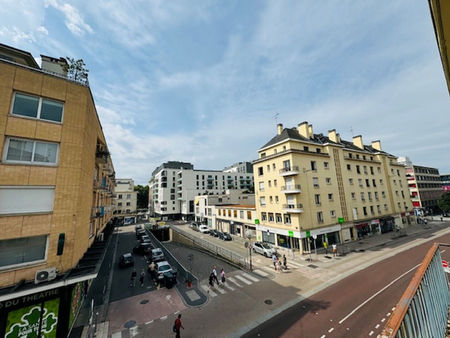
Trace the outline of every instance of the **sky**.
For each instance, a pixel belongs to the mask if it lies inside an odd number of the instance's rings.
[[[133,178],[136,184],[147,184],[153,170],[162,163],[170,160],[192,162],[196,169],[221,169],[236,162],[256,160],[258,150],[276,134],[276,123],[292,128],[304,121],[311,123],[315,133],[325,133],[334,128],[346,141],[361,133],[365,145],[380,138],[383,150],[398,156],[408,156],[414,164],[439,168],[441,174],[450,173],[450,102],[427,1],[392,0],[362,1],[264,1],[260,0],[192,1],[136,0],[132,1],[96,0],[61,1],[57,0],[3,0],[0,9],[0,42],[30,52],[39,61],[40,54],[58,57],[68,56],[84,60],[89,70],[89,83],[118,178]]]

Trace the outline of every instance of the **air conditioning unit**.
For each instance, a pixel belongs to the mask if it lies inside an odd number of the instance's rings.
[[[37,284],[55,279],[57,276],[57,270],[54,266],[53,268],[43,269],[45,270],[40,270],[36,271],[35,278],[35,284]]]

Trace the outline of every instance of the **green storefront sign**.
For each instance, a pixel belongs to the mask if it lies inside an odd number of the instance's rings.
[[[256,224],[260,224],[260,223],[259,219],[255,219],[254,222]]]
[[[307,238],[311,237],[310,230],[306,230],[306,238]]]
[[[294,237],[294,232],[291,230],[289,230],[289,237]]]
[[[338,221],[339,224],[343,224],[345,221],[346,220],[342,217],[340,217],[339,216]]]

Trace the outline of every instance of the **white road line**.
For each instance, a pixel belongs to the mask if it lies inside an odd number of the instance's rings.
[[[226,294],[227,293],[224,289],[223,291],[223,288],[219,287],[215,289],[217,290],[217,291],[222,294]]]
[[[319,338],[325,338],[326,336],[327,335],[323,335]]]
[[[422,264],[418,264],[412,268],[401,275],[392,281],[387,285],[374,294],[354,309],[345,317],[339,321],[339,324],[341,324],[363,306],[374,298],[393,284],[400,279],[421,265]]]
[[[247,273],[242,273],[243,276],[255,282],[258,282],[259,280],[259,279]]]
[[[335,329],[333,328],[332,328],[327,331],[330,333]]]
[[[167,315],[162,317],[161,316],[160,320],[165,320],[169,317]]]
[[[375,327],[377,330],[380,326],[380,324],[377,324]]]
[[[445,249],[441,251],[439,252],[442,253],[443,253],[447,250]]]
[[[174,315],[178,314],[179,312],[180,311],[176,311],[175,313],[174,311]]]
[[[268,277],[269,275],[269,274],[261,270],[257,269],[258,270],[254,270],[253,272],[263,277]]]
[[[262,266],[261,268],[266,270],[269,271],[274,272],[275,271],[273,267],[274,266],[269,267],[265,266]]]
[[[290,261],[286,263],[288,264],[287,265],[288,267],[292,265],[293,266],[298,267],[302,267],[305,265],[296,262]]]
[[[392,314],[389,312],[385,315],[388,317]]]
[[[216,297],[218,295],[213,291],[212,290],[212,289],[205,285],[200,285],[203,290],[212,297]]]
[[[147,322],[144,324],[148,325],[154,322],[152,321],[154,320],[152,320]]]
[[[239,287],[243,287],[232,277],[228,277],[228,280],[235,284]]]
[[[111,338],[121,338],[122,336],[122,335],[121,331],[117,332],[116,332],[112,334]]]
[[[395,307],[394,307],[390,310],[394,311],[395,309]]]
[[[370,331],[369,336],[372,336],[374,332],[375,331]]]
[[[382,324],[385,320],[385,318],[381,319],[381,320]]]
[[[243,282],[248,285],[254,284],[250,281],[249,281],[243,277],[239,275],[236,275],[235,277]]]
[[[236,290],[227,283],[226,283],[223,285],[231,291],[233,291]]]

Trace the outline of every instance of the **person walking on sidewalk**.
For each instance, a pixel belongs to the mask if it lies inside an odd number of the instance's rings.
[[[283,267],[286,271],[287,269],[287,259],[285,254],[283,254]]]
[[[144,269],[142,269],[140,275],[139,279],[140,281],[141,289],[144,285],[144,281],[145,275]]]
[[[225,283],[225,279],[226,281],[224,269],[222,267],[220,275],[221,277],[221,281],[224,285]]]
[[[323,246],[325,250],[325,255],[329,254],[328,253],[328,244],[329,243],[325,242],[324,241]]]
[[[275,253],[274,253],[272,257],[272,261],[274,266],[275,271],[277,270],[276,266],[277,260],[278,259]]]
[[[337,253],[337,245],[336,244],[332,244],[333,256],[336,257]]]
[[[214,276],[214,279],[216,282],[218,286],[220,284],[218,279],[217,276],[216,266],[214,266],[212,272]]]
[[[180,338],[180,330],[181,328],[184,329],[184,327],[181,322],[181,314],[178,314],[178,316],[174,323],[173,330],[176,334],[175,338]]]
[[[136,269],[133,269],[132,274],[131,272],[130,286],[134,286],[133,287],[135,286],[135,283],[137,275]]]
[[[214,274],[215,273],[211,272],[209,278],[209,285],[212,287],[214,287]]]

